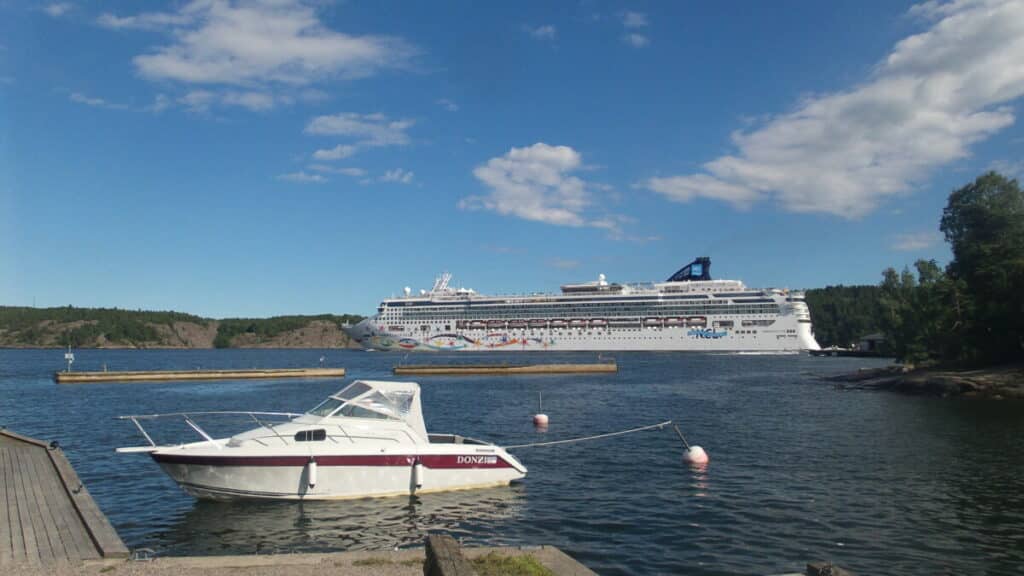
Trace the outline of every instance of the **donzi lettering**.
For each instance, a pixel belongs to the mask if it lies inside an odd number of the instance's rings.
[[[707,339],[717,339],[722,338],[728,335],[728,331],[715,331],[709,327],[705,329],[692,329],[686,333],[689,336]]]
[[[457,464],[475,464],[492,465],[497,463],[497,456],[457,456]]]

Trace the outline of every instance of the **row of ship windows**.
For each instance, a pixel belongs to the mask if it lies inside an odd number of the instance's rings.
[[[426,309],[404,308],[380,308],[380,312],[415,313],[425,314],[490,313],[509,314],[515,312],[526,312],[530,313],[543,312],[552,313],[569,311],[592,312],[596,310],[645,310],[669,308],[683,308],[706,307],[725,308],[759,306],[777,309],[779,304],[772,302],[751,301],[731,303],[721,302],[668,302],[643,304],[635,303],[579,304],[570,305],[494,306],[468,307],[438,307]]]
[[[599,333],[653,331],[672,330],[678,328],[688,330],[704,328],[700,326],[647,326],[633,325],[631,326],[617,326],[584,328],[555,328],[545,331],[539,331],[533,328],[512,328],[512,334],[525,334],[534,335],[547,333],[554,334],[569,334],[576,333],[581,334],[586,330],[588,335],[595,329]],[[392,325],[387,327],[389,332],[404,332],[406,327],[399,325]],[[756,334],[757,330],[733,330],[738,334]],[[431,331],[429,326],[425,325],[418,328],[423,332]],[[732,325],[727,326],[715,326],[716,329],[732,329]],[[451,331],[450,325],[446,325],[443,331]],[[486,328],[473,328],[472,330],[489,330]]]
[[[507,318],[512,317],[535,318],[584,315],[589,316],[621,316],[676,315],[684,316],[691,315],[724,314],[744,315],[749,314],[778,314],[778,306],[766,306],[721,307],[713,306],[700,307],[646,308],[611,308],[598,312],[588,312],[568,309],[548,310],[513,310],[491,313],[474,311],[470,313],[452,314],[440,314],[415,311],[407,311],[403,313],[384,313],[383,318],[396,318],[401,317],[413,319],[420,318],[428,319],[433,318],[444,319],[483,318]]]
[[[550,299],[533,299],[527,302],[519,301],[504,301],[435,303],[412,301],[401,301],[382,304],[379,308],[408,308],[451,309],[489,309],[493,308],[504,309],[515,306],[521,307],[525,306],[530,307],[546,305],[555,305],[563,307],[567,304],[586,307],[595,307],[606,306],[610,304],[633,304],[648,305],[667,304],[683,300],[694,299],[707,300],[709,295],[697,295],[693,296],[677,296],[664,300],[653,297],[633,297],[611,298],[604,302],[598,301],[585,302],[590,298]],[[738,293],[736,294],[717,294],[711,295],[727,304],[735,302],[764,301],[774,300],[769,296],[759,293]],[[803,299],[786,298],[787,301],[802,301]]]

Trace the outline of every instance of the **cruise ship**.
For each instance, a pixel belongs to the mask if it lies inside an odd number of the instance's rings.
[[[596,281],[561,286],[561,294],[484,295],[467,288],[452,288],[448,272],[437,278],[431,290],[415,294],[407,287],[402,296],[383,300],[374,315],[345,330],[364,348],[386,351],[697,351],[785,353],[820,349],[813,335],[810,314],[802,292],[774,289],[750,289],[740,281],[711,279],[711,258],[699,257],[661,283],[612,283],[602,273]]]

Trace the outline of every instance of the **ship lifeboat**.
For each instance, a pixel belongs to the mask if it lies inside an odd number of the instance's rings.
[[[597,318],[590,321],[590,326],[596,328],[604,328],[608,326],[608,320],[604,319]]]
[[[645,318],[642,324],[646,327],[660,327],[664,324],[661,318],[651,318]]]
[[[583,319],[573,319],[569,321],[569,328],[581,328],[586,327],[587,321]]]
[[[546,328],[548,323],[547,320],[541,319],[535,319],[529,321],[529,328]]]
[[[472,329],[482,329],[486,328],[486,323],[483,321],[477,320],[475,321],[471,321],[469,324],[469,328]]]
[[[556,319],[550,321],[551,328],[565,328],[567,325],[567,321],[560,319]]]
[[[707,327],[707,321],[706,317],[691,317],[687,319],[687,326],[692,327]]]
[[[527,322],[523,320],[513,320],[508,322],[508,327],[511,329],[519,329],[527,327]]]
[[[486,325],[488,329],[501,329],[506,328],[508,322],[501,320],[491,320],[487,321]]]
[[[684,320],[680,318],[676,317],[669,317],[664,320],[665,326],[669,327],[680,326],[684,324]]]

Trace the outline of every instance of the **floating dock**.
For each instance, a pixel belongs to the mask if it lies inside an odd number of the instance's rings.
[[[112,558],[127,558],[129,552],[107,519],[99,509],[58,446],[0,429],[0,573],[18,573],[17,567],[49,566]]]
[[[497,364],[429,365],[399,365],[393,367],[393,374],[398,375],[497,375],[520,374],[559,374],[582,373],[614,373],[618,371],[617,363],[608,362],[588,364],[544,364],[522,365]]]
[[[344,368],[300,368],[298,369],[269,369],[195,370],[147,371],[120,371],[58,372],[54,373],[54,380],[58,383],[131,382],[148,381],[174,381],[283,378],[315,378],[344,377],[346,373]]]

